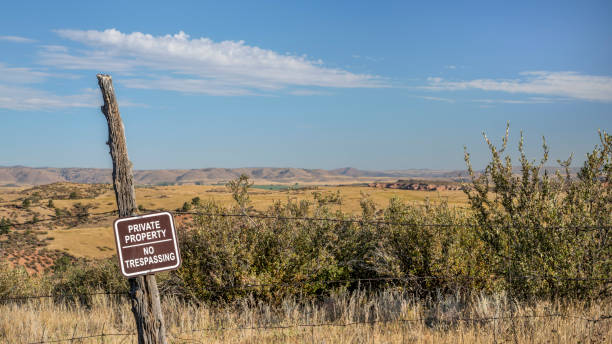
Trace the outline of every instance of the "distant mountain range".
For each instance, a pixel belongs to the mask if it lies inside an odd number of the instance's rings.
[[[349,167],[331,170],[318,169],[280,168],[262,167],[264,168],[214,168],[194,169],[134,170],[135,183],[141,185],[188,184],[212,184],[223,183],[236,178],[244,173],[250,176],[255,182],[268,184],[273,183],[335,184],[368,182],[383,180],[392,180],[404,178],[453,180],[465,175],[466,171],[454,170],[435,170],[421,169],[382,171],[367,171]],[[38,185],[59,182],[90,183],[112,183],[112,169],[86,168],[35,168],[18,166],[0,167],[0,185]]]

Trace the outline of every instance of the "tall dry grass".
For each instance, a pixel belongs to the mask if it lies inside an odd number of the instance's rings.
[[[170,343],[445,343],[605,343],[612,341],[612,320],[589,321],[612,313],[612,304],[609,300],[589,303],[585,302],[540,301],[534,304],[518,303],[501,294],[489,296],[481,295],[472,297],[467,300],[460,295],[441,297],[435,302],[416,299],[404,292],[387,290],[371,294],[360,291],[333,294],[324,300],[300,302],[294,298],[286,298],[274,306],[247,298],[230,305],[220,306],[200,305],[182,302],[175,298],[165,298],[162,303]],[[24,302],[0,305],[0,343],[26,343],[105,334],[101,337],[74,339],[72,343],[136,343],[136,336],[115,335],[136,332],[129,301],[101,295],[94,297],[92,304],[88,307],[67,303],[56,303],[49,299],[37,299]],[[320,326],[309,326],[313,324],[325,324]]]

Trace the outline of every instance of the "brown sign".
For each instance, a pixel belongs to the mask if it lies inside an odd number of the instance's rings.
[[[172,215],[168,212],[162,212],[153,214],[117,219],[114,223],[115,240],[122,274],[127,277],[154,273],[161,271],[177,269],[181,263],[177,239]]]

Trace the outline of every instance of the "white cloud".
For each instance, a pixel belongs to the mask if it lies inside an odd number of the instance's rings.
[[[530,97],[526,99],[476,99],[472,102],[491,104],[499,103],[506,104],[537,104],[552,103],[556,101],[563,100],[565,99],[561,99],[555,98],[557,99],[542,97]]]
[[[451,91],[477,89],[479,90],[552,96],[553,97],[563,97],[591,101],[612,102],[612,77],[608,76],[604,76],[586,75],[575,72],[558,72],[536,71],[534,72],[526,72],[520,73],[520,77],[515,79],[479,79],[464,81],[450,81],[436,77],[432,77],[428,78],[429,85],[422,88],[433,90],[447,90]]]
[[[289,91],[289,94],[297,96],[306,96],[325,95],[330,95],[331,93],[323,91],[308,89],[299,89],[295,90]]]
[[[164,77],[160,77],[156,79],[148,79],[132,78],[119,81],[123,85],[129,88],[142,89],[153,89],[174,91],[187,93],[217,95],[218,96],[231,96],[252,94],[251,92],[245,89],[237,88],[222,84],[213,80],[191,79]]]
[[[7,41],[17,43],[32,43],[37,41],[35,40],[23,37],[17,36],[0,36],[0,40],[5,41]]]
[[[93,89],[84,90],[81,94],[74,95],[62,96],[45,91],[23,86],[5,85],[0,84],[0,108],[14,110],[55,110],[64,108],[83,107],[92,107],[101,105],[101,100],[99,94]]]
[[[253,46],[246,45],[243,41],[229,41],[215,42],[208,38],[193,38],[181,31],[176,35],[155,36],[138,32],[124,33],[114,29],[101,31],[89,30],[57,30],[60,36],[86,45],[95,50],[75,53],[59,49],[46,49],[41,52],[42,63],[66,69],[82,69],[115,73],[142,74],[152,71],[169,72],[187,76],[187,79],[176,78],[152,80],[135,79],[131,81],[124,79],[124,83],[130,87],[171,89],[176,91],[212,94],[259,94],[259,91],[279,91],[290,87],[355,88],[388,87],[386,80],[378,76],[352,73],[341,69],[325,67],[321,60],[313,60],[303,56],[283,54]]]
[[[101,102],[96,101],[96,94],[90,89],[80,94],[74,95],[64,96],[33,88],[27,85],[45,82],[50,77],[59,76],[57,75],[29,68],[21,67],[10,67],[0,61],[0,74],[2,77],[0,80],[0,108],[15,110],[49,110],[76,107],[90,107],[96,105]]]
[[[70,55],[68,47],[52,45],[54,46],[44,46],[40,53],[43,63],[49,65],[71,70],[93,70],[97,72],[107,71],[118,72],[127,72],[136,68],[139,63],[135,60],[120,60],[115,58],[115,55],[105,51],[86,51],[80,56]]]
[[[18,67],[9,67],[0,61],[0,74],[2,77],[1,81],[4,83],[13,83],[24,84],[41,82],[45,79],[51,75],[51,74],[44,72],[35,70],[30,68]]]
[[[67,74],[57,74],[25,67],[12,67],[0,62],[0,74],[2,77],[0,80],[0,109],[23,110],[53,110],[65,108],[84,107],[96,107],[101,105],[101,97],[98,89],[87,89],[77,94],[69,95],[60,95],[55,93],[32,87],[32,84],[42,84],[52,78],[65,78],[73,79],[78,78],[78,76]],[[128,100],[120,101],[121,106],[135,106],[139,107],[146,106],[145,104],[135,103]]]
[[[453,103],[456,101],[453,99],[441,97],[425,96],[418,96],[416,97],[424,99],[426,100],[442,102]]]

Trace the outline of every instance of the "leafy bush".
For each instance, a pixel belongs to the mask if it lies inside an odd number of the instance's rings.
[[[180,209],[179,207],[179,211],[187,212],[191,210],[192,209],[192,205],[190,203],[186,202],[185,201],[183,205]]]
[[[183,265],[175,274],[181,282],[185,294],[198,299],[211,300],[232,300],[245,294],[244,288],[254,284],[266,286],[247,290],[259,297],[270,299],[297,293],[315,296],[339,287],[357,287],[349,280],[382,277],[403,278],[422,275],[475,274],[484,275],[482,265],[471,252],[478,244],[469,231],[461,231],[460,226],[449,228],[420,226],[430,222],[463,224],[467,222],[465,214],[453,209],[446,204],[419,206],[405,204],[394,198],[380,219],[376,217],[379,213],[367,195],[363,195],[361,217],[352,217],[341,212],[332,212],[317,194],[313,202],[306,201],[281,203],[277,202],[260,216],[249,217],[245,209],[248,205],[248,178],[243,177],[233,183],[242,187],[233,187],[237,204],[236,208],[227,209],[214,202],[203,202],[196,210],[203,214],[195,217],[195,228],[179,232]],[[371,282],[369,286],[378,287],[386,283]],[[311,216],[318,220],[295,220]],[[222,216],[229,213],[241,214],[245,216]],[[394,223],[371,223],[380,220]],[[330,285],[327,281],[342,281]]]
[[[91,297],[89,294],[101,291],[112,293],[122,293],[128,291],[128,284],[127,279],[120,274],[116,257],[91,261],[75,260],[65,256],[56,261],[51,278],[52,286],[50,291],[59,298],[75,299],[85,304],[89,304]]]
[[[4,217],[3,216],[1,220],[0,218],[0,235],[9,233],[11,225],[11,220]]]
[[[348,226],[335,222],[316,223],[307,221],[279,221],[258,218],[223,216],[228,210],[215,203],[205,202],[197,210],[208,215],[195,216],[196,228],[181,232],[180,242],[183,265],[176,273],[182,282],[187,294],[200,299],[221,299],[230,300],[246,293],[240,288],[253,284],[278,284],[302,282],[304,291],[316,293],[328,287],[316,281],[339,279],[348,277],[349,266],[339,266],[338,260],[344,253],[345,245],[339,242],[344,238],[355,237],[347,234],[350,230],[358,230],[358,226]],[[278,203],[265,214],[272,216],[305,216],[308,207],[305,203],[295,204],[291,202],[284,206]],[[257,295],[268,298],[276,297],[281,293],[289,293],[300,292],[296,289],[271,287],[251,290]],[[229,211],[242,211],[238,207]]]
[[[552,177],[544,167],[548,159],[548,148],[544,140],[543,146],[544,154],[539,163],[532,162],[525,156],[522,133],[519,143],[520,162],[520,174],[515,174],[510,156],[504,154],[508,141],[508,127],[501,148],[497,147],[484,135],[492,157],[491,161],[480,175],[473,170],[467,151],[465,157],[472,183],[464,189],[469,198],[470,205],[477,223],[476,233],[483,244],[483,257],[491,272],[505,276],[505,288],[519,296],[543,294],[561,294],[576,293],[585,295],[599,291],[600,282],[585,279],[607,279],[612,273],[612,248],[608,237],[612,215],[610,184],[612,153],[612,141],[607,133],[600,134],[601,144],[595,147],[576,178],[572,178],[568,168],[572,158],[560,163],[566,172],[564,177],[559,171]]]
[[[31,295],[35,295],[41,292],[44,292],[44,285],[42,280],[29,276],[24,267],[12,267],[6,263],[0,263],[0,298],[10,298],[21,297]]]

